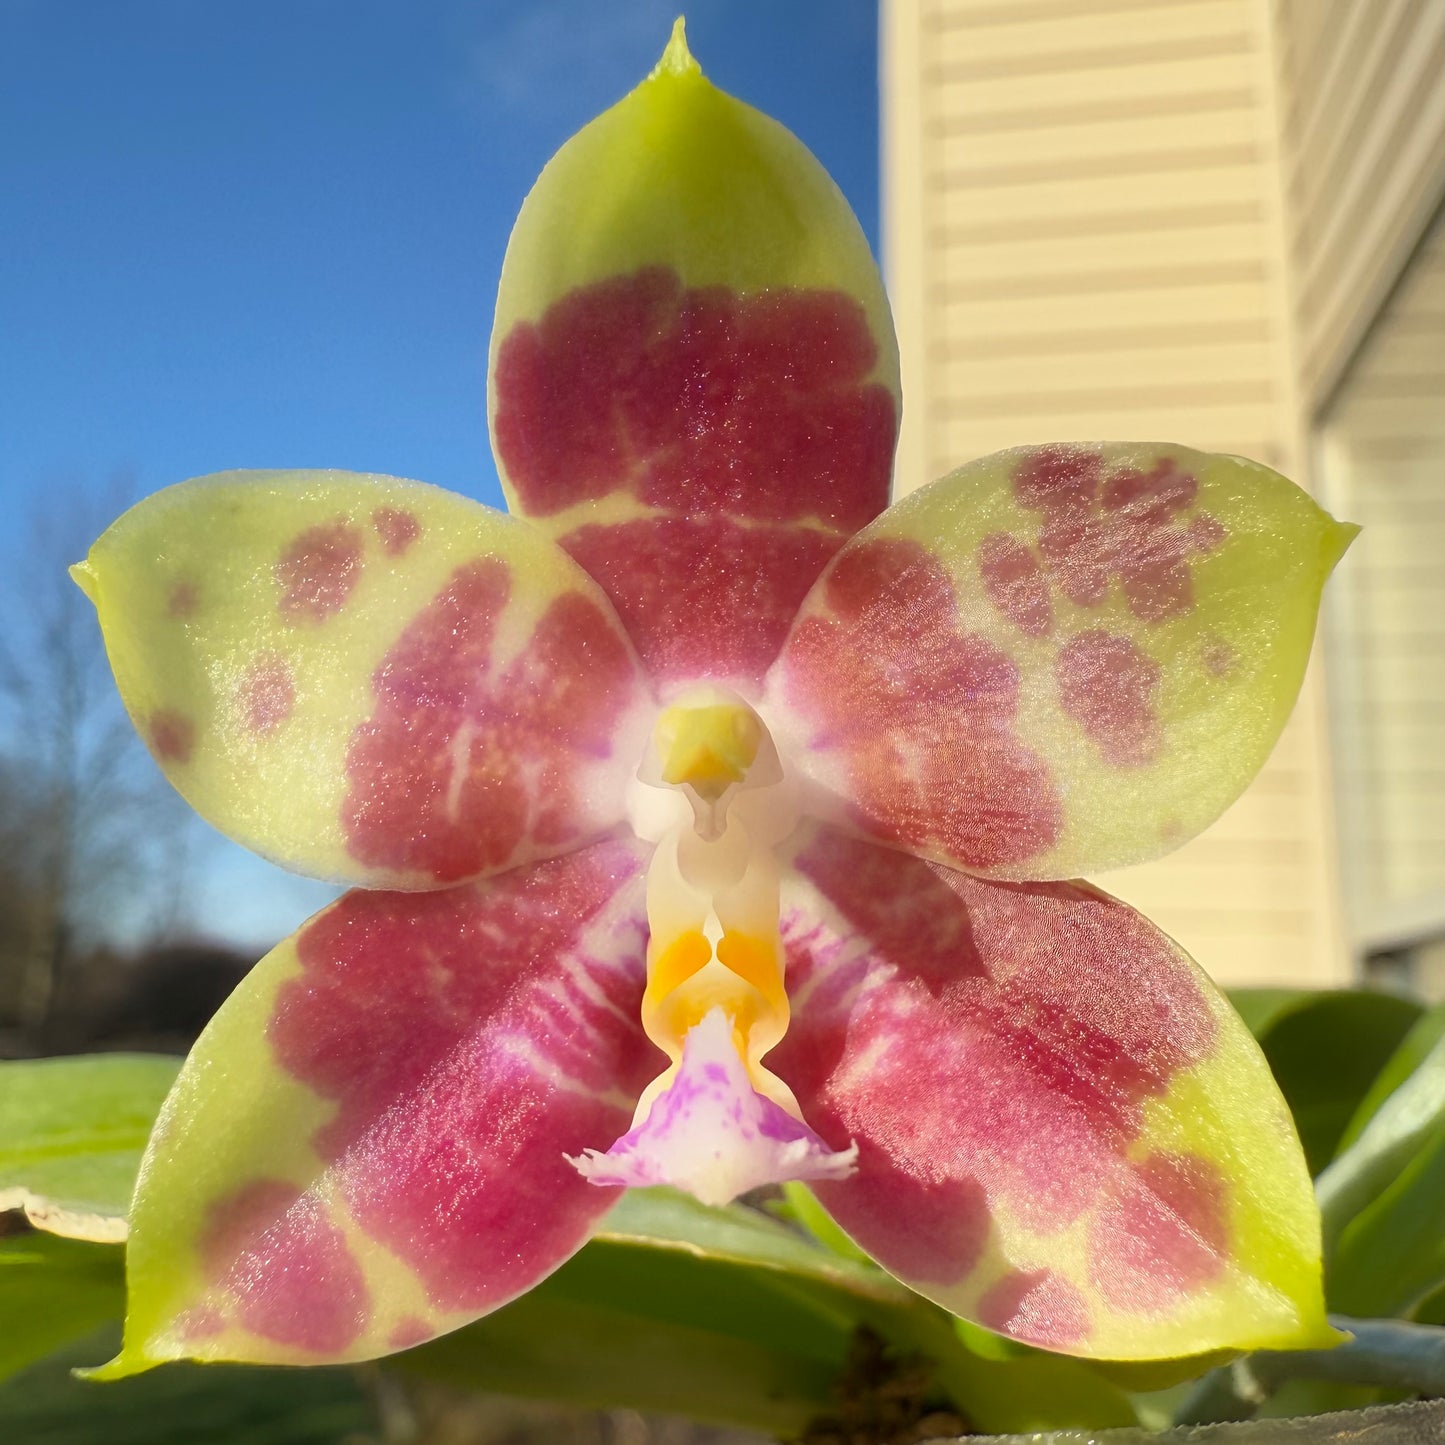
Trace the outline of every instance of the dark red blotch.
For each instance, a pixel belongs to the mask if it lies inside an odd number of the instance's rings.
[[[1003,1206],[1026,1227],[1045,1237],[1066,1227],[1134,1176],[1127,1155],[1142,1126],[1144,1102],[1164,1096],[1174,1075],[1205,1057],[1214,1045],[1215,1025],[1200,984],[1162,935],[1131,909],[1081,884],[995,884],[820,828],[795,861],[840,920],[831,926],[810,915],[785,935],[793,1022],[768,1062],[796,1091],[806,1119],[836,1148],[859,1142],[859,1168],[852,1180],[815,1186],[833,1215],[870,1253],[908,1278],[931,1283],[961,1278],[980,1260],[988,1239],[990,1209]],[[952,1236],[940,1231],[932,1200],[953,1198],[959,1226]],[[1043,1331],[1045,1295],[1031,1316]]]
[[[859,301],[839,291],[782,289],[745,295],[719,287],[688,290],[671,270],[654,267],[578,289],[555,303],[538,322],[518,324],[499,348],[495,374],[497,447],[524,514],[547,515],[620,491],[651,512],[618,525],[587,523],[560,540],[607,589],[649,670],[659,676],[713,676],[758,681],[779,648],[803,595],[843,540],[886,506],[897,417],[888,387],[870,380],[878,352]]]
[[[563,1156],[608,1144],[628,1127],[632,1100],[666,1062],[640,1032],[645,942],[640,895],[631,913],[601,928],[595,958],[586,947],[593,922],[639,874],[639,860],[628,844],[609,842],[481,884],[426,894],[353,891],[306,927],[296,941],[301,970],[278,994],[267,1034],[282,1068],[336,1104],[336,1115],[314,1138],[317,1149],[337,1170],[350,1211],[364,1230],[411,1265],[440,1309],[482,1309],[527,1288],[575,1249],[614,1195],[585,1182]]]
[[[281,594],[277,607],[283,618],[293,623],[318,623],[343,607],[360,579],[365,537],[344,516],[334,521],[314,526],[297,535],[282,551],[273,569]]]
[[[992,868],[1028,859],[1052,847],[1061,825],[1061,805],[1050,773],[1038,755],[1022,745],[1015,730],[1019,685],[1018,669],[1005,653],[982,637],[960,629],[954,585],[938,559],[911,540],[879,539],[843,551],[826,581],[826,611],[803,619],[790,640],[782,662],[788,697],[810,722],[814,746],[841,751],[847,765],[854,803],[870,834],[918,848],[937,848],[967,867]]]
[[[1154,703],[1160,677],[1160,666],[1129,638],[1099,630],[1090,630],[1072,636],[1060,649],[1055,665],[1059,699],[1064,710],[1083,728],[1106,761],[1118,767],[1140,767],[1156,761],[1163,738]]]
[[[236,1319],[247,1330],[272,1341],[326,1356],[342,1352],[362,1334],[370,1316],[370,1300],[364,1277],[339,1228],[328,1217],[323,1203],[281,1179],[257,1178],[211,1205],[198,1245],[203,1271],[210,1282],[234,1294]]]
[[[482,559],[458,567],[438,596],[411,622],[373,675],[374,712],[352,735],[346,765],[349,788],[342,815],[349,853],[366,865],[423,872],[439,882],[454,882],[509,863],[525,844],[542,853],[582,841],[586,821],[572,785],[576,766],[609,756],[613,727],[634,696],[635,666],[614,626],[597,605],[579,593],[565,593],[547,607],[527,645],[497,678],[490,675],[495,630],[510,593],[510,571],[500,560]]]

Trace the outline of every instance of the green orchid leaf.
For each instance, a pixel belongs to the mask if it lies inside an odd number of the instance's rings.
[[[1382,1068],[1357,1108],[1340,1141],[1339,1151],[1343,1152],[1353,1145],[1388,1098],[1418,1069],[1445,1034],[1445,1004],[1440,1004],[1421,1015]]]
[[[1316,1191],[1322,1214],[1327,1255],[1351,1220],[1396,1182],[1413,1159],[1430,1149],[1445,1127],[1445,1038],[1440,1038],[1427,1050],[1413,1071],[1378,1104],[1351,1142],[1316,1179]]]
[[[390,1364],[457,1385],[596,1408],[626,1408],[671,1413],[778,1434],[794,1434],[830,1406],[832,1385],[842,1368],[851,1331],[844,1311],[838,1319],[770,1290],[763,1271],[674,1249],[597,1240],[527,1295],[474,1324],[397,1357]]]
[[[1445,1282],[1445,1231],[1442,1227],[1442,1203],[1445,1199],[1445,1119],[1441,1119],[1401,1172],[1342,1229],[1327,1276],[1327,1298],[1332,1309],[1356,1316],[1408,1316]]]
[[[377,1412],[359,1374],[349,1369],[292,1370],[277,1368],[179,1365],[102,1387],[73,1377],[72,1367],[115,1350],[119,1333],[107,1333],[41,1363],[0,1387],[0,1439],[25,1445],[74,1445],[102,1441],[107,1445],[337,1445],[378,1440],[382,1434]]]
[[[59,1349],[93,1332],[99,1325],[120,1319],[124,1308],[124,1283],[121,1251],[111,1246],[73,1240],[41,1232],[26,1231],[0,1238],[0,1379],[5,1379]],[[29,1435],[8,1435],[0,1423],[0,1439],[30,1439]]]
[[[1032,1352],[1027,1360],[996,1361],[965,1348],[952,1319],[871,1265],[832,1254],[756,1211],[737,1206],[714,1210],[670,1190],[652,1189],[627,1194],[595,1240],[534,1291],[485,1320],[398,1357],[399,1366],[472,1387],[563,1400],[577,1405],[682,1412],[697,1418],[780,1433],[792,1432],[835,1405],[834,1393],[859,1328],[871,1329],[892,1351],[929,1361],[939,1393],[978,1428],[995,1430],[1126,1423],[1134,1418],[1126,1397],[1075,1360]]]
[[[684,1193],[666,1188],[628,1190],[603,1223],[597,1239],[683,1250],[704,1257],[787,1271],[894,1304],[917,1302],[919,1298],[848,1243],[847,1252],[822,1247],[755,1210],[734,1204],[720,1209],[704,1205]],[[804,1186],[788,1185],[787,1190],[801,1190]]]
[[[1258,1040],[1295,1119],[1311,1172],[1318,1173],[1334,1155],[1348,1125],[1378,1074],[1423,1013],[1418,1003],[1390,994],[1364,990],[1312,991],[1270,990],[1239,990],[1229,996]]]
[[[0,1063],[0,1210],[22,1209],[34,1227],[76,1239],[117,1242],[126,1238],[125,1218],[141,1153],[157,1112],[179,1068],[180,1060],[154,1055],[116,1054]]]

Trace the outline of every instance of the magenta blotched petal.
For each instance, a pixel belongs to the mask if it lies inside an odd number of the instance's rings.
[[[1108,1357],[1143,1357],[1323,1333],[1317,1269],[1318,1234],[1287,1111],[1243,1025],[1182,951],[1133,910],[1084,884],[996,884],[818,827],[799,844],[783,916],[793,1023],[768,1063],[795,1091],[805,1119],[835,1148],[857,1140],[857,1174],[816,1186],[821,1201],[861,1246],[901,1278],[954,1311],[1033,1344]],[[1233,1123],[1243,1110],[1259,1134],[1241,1140]]]
[[[132,1278],[148,1282],[133,1293],[125,1351],[116,1373],[174,1357],[312,1362],[373,1357],[456,1327],[528,1289],[580,1246],[616,1194],[585,1183],[564,1156],[606,1145],[627,1128],[642,1089],[665,1062],[640,1029],[646,931],[639,845],[613,840],[493,879],[436,893],[349,892],[259,964],[215,1020],[190,1057],[153,1138],[144,1168],[149,1184],[131,1218]]]

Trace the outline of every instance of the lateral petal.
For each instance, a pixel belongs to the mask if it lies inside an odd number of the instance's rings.
[[[813,1186],[822,1203],[856,1242],[906,1283],[958,1314],[1019,1340],[1065,1352],[1111,1359],[1170,1358],[1222,1348],[1299,1347],[1329,1343],[1320,1283],[1319,1217],[1292,1120],[1248,1031],[1204,975],[1175,944],[1128,907],[1082,883],[996,884],[818,827],[799,846],[783,914],[794,1019],[769,1062],[795,1091],[806,1118],[833,1147],[857,1140],[857,1174]]]
[[[712,87],[688,52],[679,22],[662,62],[633,92],[578,133],[551,160],[521,209],[504,262],[491,349],[490,392],[493,441],[510,507],[541,524],[603,584],[653,674],[756,684],[773,658],[807,589],[844,539],[886,506],[898,411],[898,361],[887,302],[864,236],[840,192],[806,148],[779,124]]]
[[[170,780],[208,821],[246,845],[296,871],[374,886],[431,888],[573,848],[614,826],[624,817],[626,782],[645,740],[647,685],[609,603],[582,570],[536,530],[468,500],[419,483],[339,472],[232,472],[167,488],[130,510],[101,537],[74,575],[96,606],[125,706]]]
[[[806,601],[768,685],[767,716],[789,757],[840,805],[836,817],[874,837],[970,871],[997,878],[1058,878],[1138,862],[1168,852],[1210,824],[1249,783],[1278,737],[1303,679],[1322,586],[1357,529],[1335,522],[1287,479],[1255,463],[1170,446],[1103,444],[1014,449],[979,460],[899,502],[844,547]]]
[[[116,1377],[174,1358],[312,1363],[374,1358],[455,1328],[522,1293],[580,1247],[617,1194],[582,1181],[564,1155],[606,1143],[627,1126],[636,1097],[661,1060],[636,1023],[644,979],[645,917],[637,846],[612,839],[573,854],[460,888],[424,894],[352,891],[259,963],[202,1035],[164,1107],[143,1163],[131,1215],[128,1260],[129,1303],[124,1349],[102,1373]]]

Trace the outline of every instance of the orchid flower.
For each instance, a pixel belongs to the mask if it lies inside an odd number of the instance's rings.
[[[1266,467],[1169,445],[1050,445],[986,457],[885,509],[899,409],[897,353],[881,281],[848,205],[800,141],[704,80],[679,27],[653,74],[561,149],[524,203],[504,264],[491,353],[489,415],[511,517],[419,483],[333,472],[228,472],[164,490],[120,518],[80,565],[126,705],[168,778],[213,825],[293,870],[356,885],[259,963],[198,1041],[156,1125],[133,1201],[125,1346],[102,1374],[121,1375],[170,1359],[318,1362],[374,1358],[454,1329],[529,1289],[582,1245],[626,1185],[671,1184],[715,1204],[769,1183],[804,1179],[844,1231],[885,1268],[950,1311],[1022,1341],[1082,1355],[1127,1359],[1326,1342],[1314,1196],[1288,1112],[1243,1024],[1195,964],[1143,917],[1074,876],[1159,856],[1204,828],[1241,792],[1272,746],[1301,683],[1323,582],[1354,533]]]

